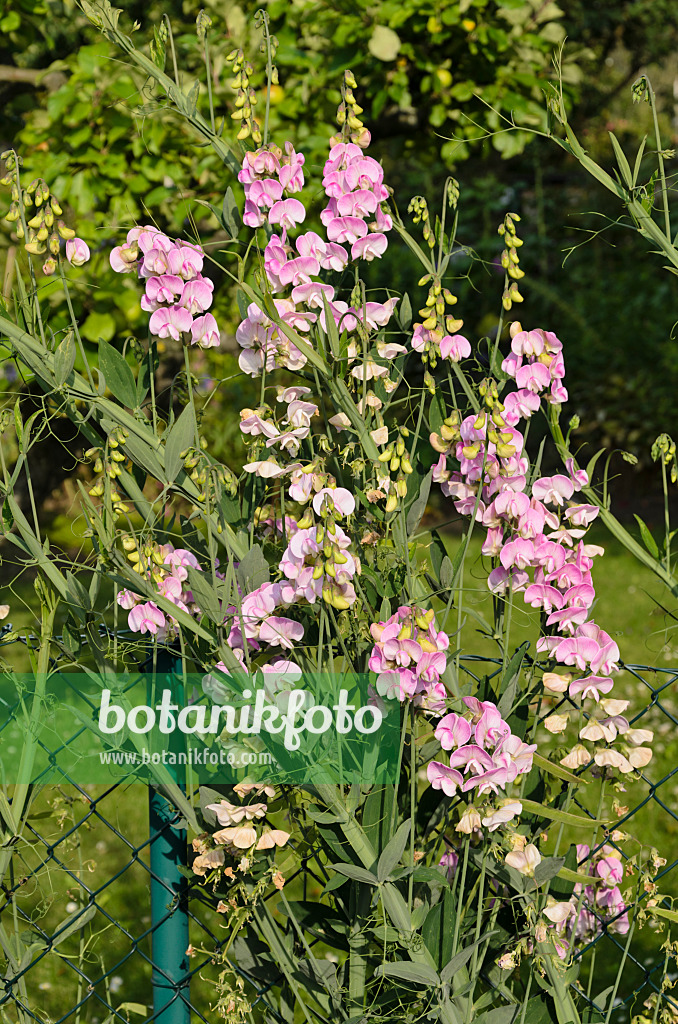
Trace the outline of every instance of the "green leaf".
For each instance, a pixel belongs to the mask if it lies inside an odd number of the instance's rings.
[[[521,800],[524,811],[532,812],[544,818],[560,822],[564,824],[576,827],[589,827],[597,825],[605,825],[607,822],[591,817],[585,817],[544,805],[526,799]]]
[[[412,932],[412,922],[404,899],[400,892],[394,884],[388,882],[383,884],[382,889],[382,900],[384,907],[394,926],[401,932]]]
[[[402,961],[395,963],[385,963],[378,966],[375,971],[375,977],[381,976],[416,984],[424,985],[428,987],[436,987],[441,983],[436,971],[426,964],[407,961]]]
[[[401,48],[401,42],[400,38],[396,32],[386,26],[380,25],[375,25],[372,35],[368,43],[368,51],[379,60],[386,62],[395,60]]]
[[[565,862],[565,856],[561,857],[554,857],[544,858],[535,868],[534,877],[536,885],[541,885],[555,877],[562,868]]]
[[[429,556],[432,569],[436,579],[440,581],[440,572],[443,561],[446,556],[446,551],[444,543],[437,530],[431,530],[431,542],[429,548]]]
[[[570,772],[559,764],[550,760],[535,752],[533,755],[533,764],[541,770],[546,772],[558,778],[576,785],[588,784],[589,780],[587,780]]]
[[[634,513],[634,517],[638,522],[640,529],[641,537],[646,548],[654,558],[659,558],[659,549],[649,529],[643,520],[638,515]]]
[[[114,337],[116,329],[115,320],[111,314],[93,311],[88,316],[80,328],[80,335],[89,341],[96,342],[102,337],[105,341],[109,341]]]
[[[440,567],[439,578],[440,584],[443,589],[448,590],[451,588],[455,580],[456,575],[453,562],[446,554],[442,560]]]
[[[412,323],[412,308],[410,299],[408,294],[406,292],[398,305],[396,316],[400,326],[403,331],[407,331]]]
[[[231,187],[229,186],[226,191],[223,202],[222,215],[222,221],[225,228],[230,234],[231,239],[237,238],[242,222],[239,210]]]
[[[377,876],[380,883],[385,881],[399,862],[404,852],[411,829],[411,819],[402,823],[391,840],[382,852],[377,865]]]
[[[422,929],[422,937],[439,970],[450,961],[453,948],[454,927],[456,918],[456,909],[454,895],[450,887],[446,885],[441,899],[430,910],[427,916]],[[445,885],[444,876],[440,878]],[[415,869],[415,880],[418,875]]]
[[[51,946],[53,948],[65,941],[69,936],[85,927],[95,916],[97,912],[97,908],[94,904],[82,910],[77,910],[67,917],[53,932],[54,938],[52,939]]]
[[[243,589],[244,593],[249,593],[270,580],[269,566],[259,545],[254,545],[241,560],[237,570],[237,575]]]
[[[418,496],[409,509],[406,522],[408,537],[415,533],[424,514],[427,505],[431,487],[432,475],[433,469],[430,469],[426,475],[422,480]]]
[[[497,707],[503,719],[507,719],[512,709],[517,689],[517,685],[525,656],[530,645],[526,640],[516,651],[510,661],[500,683],[500,691],[501,697],[498,703]]]
[[[64,385],[70,376],[75,364],[76,352],[76,347],[73,333],[69,332],[60,344],[56,350],[54,358],[54,371],[56,386],[60,387]]]
[[[99,367],[104,376],[107,385],[112,394],[125,406],[132,409],[136,407],[137,394],[136,389],[136,383],[131,369],[122,354],[107,343],[104,339],[100,337],[98,359]]]
[[[374,886],[378,886],[379,882],[376,876],[366,869],[354,864],[335,863],[329,866],[339,874],[343,875],[355,881]]]
[[[183,459],[180,453],[195,445],[196,425],[194,410],[193,406],[189,404],[184,409],[171,428],[165,446],[165,472],[167,481],[171,483],[175,480],[178,474],[183,467]]]
[[[614,149],[618,165],[624,180],[629,187],[633,187],[634,183],[629,163],[618,141],[612,132],[608,132]]]
[[[519,1005],[511,1004],[495,1007],[474,1017],[474,1024],[504,1024],[511,1024],[518,1016],[520,1009]]]
[[[497,934],[496,930],[485,933],[483,937],[467,947],[452,958],[445,966],[441,972],[440,977],[442,982],[446,983],[451,980],[456,973],[466,964],[471,957],[475,949],[493,935]]]
[[[194,598],[200,609],[208,615],[210,619],[217,624],[221,624],[224,617],[218,597],[211,584],[210,577],[200,570],[189,568],[188,573],[189,582]]]

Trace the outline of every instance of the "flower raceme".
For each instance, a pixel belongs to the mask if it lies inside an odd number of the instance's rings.
[[[387,621],[371,624],[370,631],[375,643],[369,659],[369,669],[377,674],[377,693],[382,697],[404,701],[412,698],[415,705],[427,710],[438,711],[444,708],[447,694],[440,677],[446,668],[446,652],[449,647],[449,639],[446,633],[437,630],[434,623],[434,612],[408,606],[401,606]]]
[[[171,338],[178,342],[189,336],[191,344],[204,348],[217,347],[220,343],[219,329],[215,317],[207,311],[212,303],[213,283],[202,275],[204,252],[200,246],[186,241],[172,240],[157,229],[149,225],[132,229],[127,233],[126,245],[113,248],[110,258],[111,267],[118,273],[137,273],[145,283],[145,293],[141,301],[142,309],[150,313],[149,330],[159,338]]]
[[[493,703],[469,696],[462,699],[472,714],[468,717],[452,712],[441,718],[436,727],[435,734],[443,749],[449,751],[449,766],[436,760],[430,763],[427,770],[429,780],[435,789],[440,789],[448,796],[454,796],[459,791],[465,793],[475,790],[478,796],[497,794],[520,775],[530,772],[536,745],[527,745],[518,737],[512,734],[509,726]],[[520,813],[521,805],[516,801],[518,809],[515,813]]]
[[[495,397],[488,412],[469,416],[449,432],[454,435],[448,443],[434,435],[443,451],[434,469],[434,476],[460,513],[473,517],[487,529],[482,553],[499,559],[487,582],[493,593],[522,592],[525,603],[542,610],[553,633],[538,640],[537,651],[550,653],[556,661],[591,673],[570,683],[569,695],[597,700],[612,689],[611,673],[616,670],[620,652],[612,639],[589,619],[595,596],[591,572],[594,557],[603,550],[582,540],[598,508],[572,499],[588,482],[588,476],[568,460],[566,473],[537,479],[527,488],[528,461],[523,454],[523,437],[517,425],[538,409],[542,397],[548,402],[561,402],[568,396],[562,384],[564,369],[561,343],[551,331],[523,331],[518,323],[513,325],[511,351],[502,364],[504,370],[523,386],[500,401]],[[451,473],[447,468],[447,451],[453,446],[460,469]]]
[[[302,191],[304,156],[296,153],[289,142],[283,151],[274,146],[246,154],[239,178],[246,192],[244,223],[255,229],[267,223],[276,230],[264,249],[263,268],[270,291],[275,295],[290,288],[290,296],[273,300],[282,323],[305,335],[315,323],[327,334],[326,305],[339,332],[354,330],[359,322],[373,330],[387,325],[397,301],[393,299],[383,304],[370,302],[356,308],[335,299],[335,287],[318,279],[322,271],[342,271],[351,260],[371,261],[382,256],[387,247],[386,233],[392,229],[392,219],[383,205],[390,195],[383,183],[382,166],[353,142],[334,142],[324,169],[323,184],[328,202],[320,218],[326,230],[326,239],[313,231],[299,234],[292,244],[290,236],[306,218],[303,203],[288,195]],[[243,350],[239,360],[241,369],[252,376],[281,367],[299,371],[307,360],[279,327],[253,302],[236,332],[236,339]],[[357,366],[358,379],[370,379]],[[349,353],[349,360],[355,363],[357,352]],[[402,346],[395,346],[398,352],[406,351]]]

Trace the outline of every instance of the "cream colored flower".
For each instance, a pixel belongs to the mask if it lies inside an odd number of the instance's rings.
[[[376,445],[383,445],[388,442],[389,434],[388,426],[384,425],[369,432]]]
[[[225,857],[223,849],[216,848],[200,855],[193,860],[192,869],[196,875],[203,877],[209,872],[224,865]]]
[[[645,767],[650,761],[652,759],[653,753],[651,749],[646,747],[637,747],[629,751],[628,755],[628,759],[634,769],[639,769]]]
[[[653,730],[643,729],[639,729],[631,728],[625,735],[625,739],[633,745],[638,746],[653,742],[654,734]]]
[[[567,756],[561,759],[560,763],[568,769],[573,770],[586,764],[591,760],[590,754],[581,744],[577,744],[568,754]]]
[[[276,796],[276,791],[273,785],[266,783],[238,783],[234,788],[234,792],[242,799],[254,791],[257,795],[264,795],[270,800],[274,800]]]
[[[213,839],[220,844],[231,846],[241,850],[250,849],[254,844],[257,838],[257,834],[254,828],[247,826],[225,828],[213,834]]]
[[[470,804],[465,810],[459,822],[456,826],[456,831],[470,835],[474,831],[481,828],[481,820],[480,815],[474,805]]]
[[[222,800],[219,804],[214,804],[206,805],[206,809],[214,812],[220,825],[224,826],[228,826],[237,824],[244,820],[250,821],[262,817],[266,814],[267,806],[265,803],[258,803],[246,805],[235,805],[226,800]]]
[[[533,844],[529,844],[521,851],[512,851],[506,855],[505,862],[508,866],[512,867],[527,877],[533,877],[535,869],[542,860],[540,853]]]
[[[280,871],[276,871],[272,877],[273,884],[278,890],[282,890],[284,886],[285,882],[285,877]]]
[[[339,412],[329,419],[329,423],[338,431],[346,429],[351,426],[351,422],[348,416],[344,412]]]
[[[606,714],[612,716],[623,715],[630,703],[628,700],[624,700],[612,698],[603,698],[600,702],[600,706],[602,707]]]
[[[489,816],[482,819],[482,825],[488,828],[489,831],[494,831],[501,825],[510,821],[521,814],[522,810],[522,804],[516,800],[509,800],[504,802],[494,810]]]
[[[543,724],[548,731],[553,734],[559,734],[566,730],[569,720],[569,714],[551,714],[545,719]]]
[[[572,674],[565,674],[561,675],[557,673],[547,672],[542,676],[542,683],[544,688],[554,693],[561,693],[565,692],[572,678]]]
[[[611,767],[619,769],[623,774],[627,774],[633,771],[633,767],[627,758],[618,751],[612,748],[608,748],[596,753],[594,759],[596,764],[600,767]]]
[[[573,907],[569,901],[563,902],[557,902],[553,897],[549,896],[546,907],[543,912],[546,917],[553,923],[561,923],[567,920],[572,913]]]
[[[6,619],[9,614],[10,610],[10,606],[5,604],[6,605],[0,605],[0,620]]]
[[[258,850],[265,850],[284,846],[290,838],[290,834],[282,830],[271,829],[264,832],[258,842],[256,848]]]

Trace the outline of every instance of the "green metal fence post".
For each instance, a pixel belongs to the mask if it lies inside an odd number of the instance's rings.
[[[157,1024],[189,1024],[190,1018],[188,946],[189,940],[187,893],[187,880],[179,868],[187,866],[187,845],[185,828],[174,827],[172,823],[178,820],[179,814],[153,787],[149,787],[149,817],[150,839],[152,949],[152,980],[154,1019]],[[183,687],[172,674],[181,672],[181,660],[166,651],[158,651],[156,673],[167,676],[167,683],[183,703]]]
[[[152,952],[153,968],[152,979],[154,1018],[157,1024],[189,1024],[190,1017],[189,1000],[188,959],[186,951],[189,943],[188,915],[185,897],[187,881],[178,868],[187,863],[185,830],[171,827],[178,814],[158,792],[149,788],[149,804],[151,888]]]

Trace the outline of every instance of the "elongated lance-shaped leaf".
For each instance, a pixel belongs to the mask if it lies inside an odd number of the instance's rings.
[[[158,476],[161,482],[166,482],[164,446],[154,433],[150,424],[145,424],[118,404],[95,393],[85,379],[73,370],[74,384],[61,392],[71,400],[65,400],[64,409],[73,421],[94,444],[100,444],[101,440],[92,430],[88,431],[85,419],[75,406],[74,398],[86,402],[90,419],[105,436],[118,426],[129,432],[129,437],[121,446],[127,455],[145,471]],[[0,334],[8,337],[22,359],[30,368],[43,388],[48,393],[56,389],[56,378],[54,366],[54,355],[44,348],[41,343],[5,317],[0,316]],[[248,552],[247,544],[238,538],[229,524],[222,524],[222,532],[218,533],[219,520],[215,512],[209,516],[201,512],[202,517],[220,544],[230,549],[238,560]],[[186,473],[181,471],[172,486],[173,490],[183,495],[191,502],[199,505],[199,489]],[[137,485],[129,493],[132,477],[124,471],[118,479],[132,500],[142,495]]]
[[[138,68],[159,84],[176,108],[192,126],[198,135],[206,139],[225,164],[236,174],[240,171],[241,166],[232,147],[213,131],[211,127],[193,107],[191,97],[183,94],[178,84],[151,60],[136,48],[130,37],[121,32],[117,25],[119,14],[107,1],[91,3],[84,0],[81,5],[85,13],[105,37],[121,48]]]

